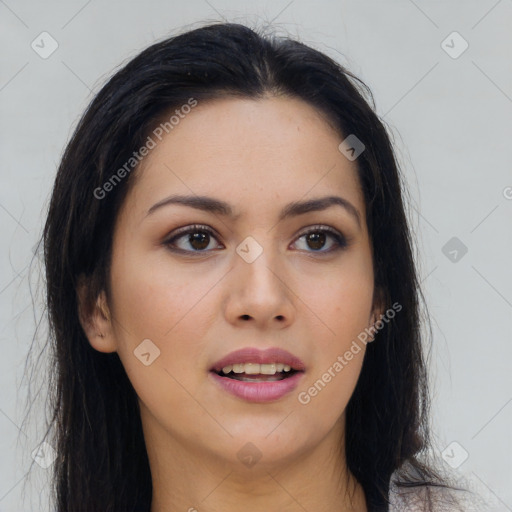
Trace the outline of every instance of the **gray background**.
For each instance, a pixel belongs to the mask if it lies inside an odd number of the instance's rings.
[[[45,485],[49,471],[34,464],[30,472],[31,454],[41,440],[44,395],[31,396],[36,410],[30,420],[24,421],[27,398],[24,364],[41,308],[42,289],[37,276],[39,260],[35,258],[32,272],[29,266],[42,224],[52,182],[60,156],[81,112],[114,69],[148,45],[185,28],[224,18],[253,26],[272,22],[283,33],[288,33],[332,56],[368,83],[376,97],[377,111],[390,127],[411,194],[411,220],[418,237],[418,264],[433,324],[434,346],[432,354],[433,420],[437,453],[489,500],[495,511],[512,511],[512,383],[510,368],[512,357],[512,272],[510,268],[512,241],[512,173],[511,169],[512,101],[512,0],[447,1],[395,0],[270,1],[200,0],[168,2],[90,1],[47,2],[0,0],[0,34],[2,50],[0,73],[1,130],[0,209],[1,248],[0,255],[1,348],[0,369],[0,511],[44,510]],[[59,44],[57,50],[44,60],[31,46],[32,42],[51,49],[49,38],[40,43],[44,30]],[[470,46],[460,55],[464,42],[452,32],[457,31]]]

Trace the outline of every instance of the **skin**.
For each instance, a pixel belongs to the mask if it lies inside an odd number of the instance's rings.
[[[348,471],[343,457],[345,409],[359,378],[365,347],[306,405],[299,403],[298,393],[309,389],[350,347],[352,342],[383,311],[375,306],[371,246],[365,219],[365,204],[354,163],[337,150],[342,138],[313,107],[297,99],[270,97],[258,100],[224,99],[198,105],[146,156],[117,218],[113,242],[110,295],[100,294],[92,313],[82,324],[92,346],[100,352],[117,352],[138,395],[154,489],[151,512],[178,511],[239,511],[322,512],[367,510],[362,487]],[[214,363],[232,351],[245,347],[281,347],[300,357],[307,367],[297,390],[272,403],[250,403],[230,395],[213,384],[208,373]],[[343,197],[359,211],[361,225],[340,205],[278,221],[280,211],[287,203],[331,195]],[[209,196],[228,202],[237,215],[234,219],[173,203],[147,213],[153,205],[173,194]],[[189,254],[174,254],[166,243],[175,229],[197,223],[210,227],[215,234],[202,243],[191,243],[187,234],[174,243]],[[348,238],[348,247],[326,253],[337,241],[329,235],[319,244],[302,235],[305,229],[318,224],[331,227]],[[264,251],[253,263],[247,263],[235,250],[248,235],[253,237]],[[160,356],[146,367],[133,352],[147,338],[160,349]],[[256,446],[262,458],[252,467],[245,466],[236,455],[249,442]]]

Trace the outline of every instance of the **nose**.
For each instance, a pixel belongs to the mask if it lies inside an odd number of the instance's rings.
[[[280,256],[263,246],[263,251],[253,262],[248,262],[238,254],[234,255],[234,268],[229,274],[229,280],[226,284],[225,316],[228,322],[234,325],[251,324],[261,329],[269,328],[282,329],[292,324],[296,315],[293,288],[290,275],[286,270],[285,262],[279,260]]]

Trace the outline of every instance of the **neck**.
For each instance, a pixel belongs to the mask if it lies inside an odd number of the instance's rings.
[[[141,409],[147,448],[153,483],[153,496],[151,512],[185,511],[192,512],[215,511],[230,512],[258,512],[262,511],[297,512],[311,511],[320,512],[367,512],[363,488],[346,468],[344,453],[339,447],[339,439],[344,430],[344,417],[320,444],[290,455],[286,460],[265,461],[264,453],[258,462],[250,467],[240,464],[235,450],[224,458],[192,445],[188,445],[186,440],[176,440],[152,418],[148,418],[148,410]]]

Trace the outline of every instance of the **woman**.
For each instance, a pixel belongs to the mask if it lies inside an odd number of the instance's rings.
[[[446,480],[425,460],[429,449],[427,381],[419,328],[420,290],[402,198],[400,176],[386,130],[365,99],[366,86],[326,56],[298,42],[261,36],[240,24],[215,24],[188,32],[149,47],[115,74],[92,101],[67,147],[56,178],[44,233],[48,307],[54,363],[52,384],[56,511],[167,511],[171,510],[334,511],[440,510],[460,510]]]

